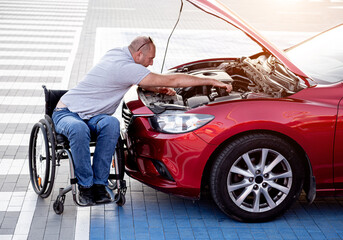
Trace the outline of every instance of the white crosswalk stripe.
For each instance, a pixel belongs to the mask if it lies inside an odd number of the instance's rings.
[[[41,20],[15,20],[12,19],[8,20],[0,20],[0,25],[3,24],[16,24],[21,25],[19,24],[34,25],[32,24],[41,25],[53,25],[60,26],[64,25],[69,26],[67,25],[76,26],[82,26],[83,24],[83,22],[77,21],[55,21],[43,19]]]
[[[20,29],[22,33],[26,33],[28,31],[36,31],[41,32],[39,33],[44,36],[45,32],[55,32],[56,35],[58,35],[62,37],[64,36],[62,32],[63,31],[69,31],[69,33],[78,29],[79,29],[79,26],[73,27],[75,26],[59,26],[57,23],[56,26],[50,26],[38,25],[27,25],[23,24],[26,22],[17,22],[17,24],[0,24],[0,28],[2,29],[6,29],[7,31],[11,30],[12,31],[16,31]],[[42,20],[42,24],[44,22],[43,18]],[[57,30],[59,31],[57,34]],[[9,22],[13,23],[12,21]]]
[[[29,140],[30,134],[0,134],[0,145],[13,146],[28,146],[29,144]]]
[[[43,116],[42,114],[38,114],[16,113],[1,113],[0,119],[0,123],[28,123],[32,124],[38,122]],[[40,101],[44,101],[43,97]]]
[[[44,16],[38,15],[34,16],[18,15],[4,15],[3,14],[2,19],[16,19],[18,20],[23,19],[28,20],[26,19],[37,20],[50,20],[48,21],[56,20],[54,21],[58,20],[67,21],[67,20],[74,21],[83,21],[84,19],[84,17],[75,17],[77,16],[70,17],[62,15],[58,16],[54,16],[48,15]]]
[[[0,70],[0,75],[5,76],[9,76],[28,77],[63,77],[64,73],[64,71],[60,71],[40,70]]]
[[[0,2],[0,6],[10,7],[23,8],[24,5],[29,6],[29,8],[42,9],[51,9],[53,6],[53,9],[58,9],[63,8],[61,9],[66,10],[66,6],[65,5],[49,3],[48,5],[40,3],[39,2],[35,3],[26,4],[22,2],[8,2],[6,3]],[[68,10],[71,9],[78,9],[86,10],[87,8],[87,6],[79,5],[74,5],[68,4],[67,6]]]
[[[57,49],[70,50],[72,47],[72,45],[64,45],[64,46],[52,44],[34,44],[17,43],[15,44],[1,44],[1,48],[14,49],[29,49],[27,50],[34,49],[39,49],[44,51],[46,49]]]
[[[26,30],[19,30],[15,29],[12,27],[5,26],[5,27],[0,26],[2,30],[0,30],[0,35],[2,36],[9,35],[13,36],[14,35],[18,37],[22,36],[25,37],[45,36],[46,37],[65,38],[69,39],[73,37],[75,32],[71,31],[65,32],[61,31],[57,32],[58,29],[50,29],[52,28],[46,29],[34,29],[30,28],[30,30],[25,29],[25,25],[21,27]],[[71,29],[74,30],[76,29]]]
[[[29,174],[28,165],[28,161],[25,159],[0,159],[0,175],[9,175],[13,174],[14,175],[25,174]]]
[[[34,90],[41,89],[42,87],[42,85],[46,85],[48,89],[56,89],[60,87],[60,83],[59,82],[55,83],[51,83],[35,82],[1,82],[1,88],[4,89],[16,89],[21,90],[25,89],[30,90]],[[1,119],[7,114],[1,114],[0,120],[1,122]]]
[[[39,16],[43,18],[46,17],[59,17],[57,16],[64,17],[84,17],[86,14],[86,12],[80,12],[82,13],[74,12],[69,13],[61,12],[51,12],[47,13],[43,12],[36,13],[38,12],[32,12],[18,13],[18,11],[12,10],[4,10],[0,9],[0,13],[4,16],[12,15],[19,16],[24,16],[24,15],[28,17],[31,16],[32,16],[34,20],[35,16]]]
[[[31,60],[27,59],[29,60],[0,60],[0,65],[26,65],[31,66],[29,65],[40,66],[65,66],[67,61],[42,60]]]
[[[23,1],[19,1],[21,0],[16,1],[0,0],[0,3],[5,3],[10,4],[14,3],[15,4],[35,4],[54,5],[66,5],[70,6],[74,5],[87,6],[88,4],[88,2],[84,0],[78,1],[79,0],[74,0],[71,2],[67,0],[61,0],[57,1],[53,0],[39,1],[41,0]]]
[[[14,52],[8,51],[1,51],[1,47],[0,49],[0,56],[6,57],[10,56],[19,57],[37,57],[38,60],[40,56],[41,57],[64,57],[69,58],[71,54],[69,53],[71,52],[53,52],[53,53],[48,51],[44,52],[34,51],[26,50],[28,51],[12,51]]]

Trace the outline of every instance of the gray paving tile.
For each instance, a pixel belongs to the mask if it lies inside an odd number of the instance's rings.
[[[61,82],[62,78],[60,77],[29,77],[13,76],[1,75],[0,78],[0,82],[36,82],[49,83]]]
[[[43,66],[37,65],[33,65],[33,64],[31,65],[0,65],[0,70],[19,70],[17,69],[24,70],[51,70],[60,71],[64,71],[65,67],[64,66],[60,67],[62,66],[47,65]],[[1,51],[1,47],[0,49]]]
[[[1,188],[0,191],[1,192],[13,192],[15,188],[16,183],[4,183]]]
[[[77,211],[73,212],[73,216],[71,217],[66,216],[64,215],[62,219],[61,225],[61,229],[68,228],[75,228],[76,220],[76,212]],[[71,210],[65,208],[67,213],[67,210]],[[71,206],[74,208],[75,208],[75,206]]]
[[[34,97],[44,96],[44,94],[43,89],[38,89],[32,90],[24,89],[20,90],[16,89],[2,89],[4,90],[0,90],[0,96],[12,96],[21,97],[36,96]],[[26,107],[33,108],[37,106],[35,106],[24,106]]]
[[[16,147],[12,147],[14,148],[8,148],[5,153],[5,155],[9,156],[13,156],[13,159],[16,154],[18,150],[18,148]]]
[[[26,192],[28,190],[30,183],[30,179],[29,174],[25,175],[20,175],[19,179],[16,184],[14,191],[15,192]]]
[[[43,228],[31,228],[28,236],[28,240],[43,240],[44,238],[45,229]]]
[[[2,211],[0,211],[0,227],[1,225],[3,220],[6,214],[6,212]],[[0,178],[0,180],[1,180],[1,179]]]
[[[13,235],[15,230],[15,228],[0,228],[0,236],[3,235]]]
[[[46,240],[58,240],[59,238],[59,234],[53,234],[55,235],[49,234],[45,234],[43,239]]]
[[[22,159],[28,159],[28,151],[22,151],[24,152],[18,151],[16,155],[17,158]]]
[[[65,222],[66,221],[72,224],[76,222],[76,218],[75,217],[77,214],[77,209],[73,201],[72,200],[72,196],[70,192],[68,196],[69,201],[67,202],[65,202],[64,210],[65,208],[65,210],[63,214],[62,224],[65,224]],[[55,214],[53,211],[52,214]],[[65,219],[65,221],[63,220]]]
[[[15,229],[16,225],[18,221],[18,217],[6,217],[6,215],[1,225],[1,229]]]
[[[12,158],[12,159],[14,158],[16,153],[21,152],[29,151],[28,150],[28,146],[2,146],[4,147],[3,150],[0,144],[0,152],[4,152],[4,158]]]
[[[30,178],[29,174],[23,175],[25,174],[20,174],[22,175],[19,175],[17,183],[17,185],[22,186],[23,186],[27,185],[29,180],[30,180]]]
[[[37,203],[36,209],[34,215],[34,217],[45,217],[47,218],[49,211],[49,205],[46,206],[38,205],[38,200]]]
[[[15,175],[11,174],[12,175],[7,175],[5,179],[5,183],[7,184],[8,183],[16,183],[18,179],[19,175]]]
[[[73,239],[75,234],[75,228],[71,227],[64,227],[66,228],[62,228],[60,233],[59,238],[61,240],[69,239]]]
[[[11,133],[24,134],[29,134],[31,131],[33,124],[29,123],[31,124],[22,123],[24,124],[11,123],[13,124],[4,123],[0,123],[0,133],[4,133],[7,134]],[[0,113],[10,113],[10,112],[3,110],[2,111],[0,107]]]
[[[47,225],[45,229],[45,234],[48,235],[59,235],[60,231],[60,225]]]

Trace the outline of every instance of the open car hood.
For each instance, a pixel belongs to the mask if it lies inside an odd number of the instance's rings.
[[[278,59],[294,73],[303,79],[308,86],[309,82],[305,79],[309,77],[304,73],[291,62],[287,57],[285,53],[263,37],[251,26],[241,19],[238,15],[228,8],[222,3],[217,0],[186,0],[198,8],[205,12],[215,16],[229,23],[235,27],[241,30],[249,37],[258,44],[266,51],[272,54]]]

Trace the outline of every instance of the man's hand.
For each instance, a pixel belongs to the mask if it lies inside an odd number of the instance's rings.
[[[164,87],[159,87],[158,89],[158,93],[160,93],[165,94],[170,96],[174,96],[176,93],[173,89]]]
[[[230,83],[228,84],[222,82],[214,79],[214,83],[213,86],[216,87],[222,88],[226,88],[226,92],[230,93],[232,90],[232,85]]]

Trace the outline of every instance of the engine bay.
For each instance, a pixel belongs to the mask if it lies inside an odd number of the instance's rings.
[[[243,58],[231,60],[216,60],[189,64],[173,70],[168,73],[183,73],[205,78],[213,78],[223,82],[232,84],[233,89],[229,94],[223,89],[207,86],[199,86],[180,88],[175,88],[176,96],[169,96],[162,94],[152,92],[139,88],[138,93],[139,97],[150,110],[157,114],[161,113],[167,110],[180,110],[184,111],[212,103],[249,99],[264,98],[281,98],[291,95],[304,88],[298,77],[287,69],[272,56],[266,56],[262,54],[253,58]]]

